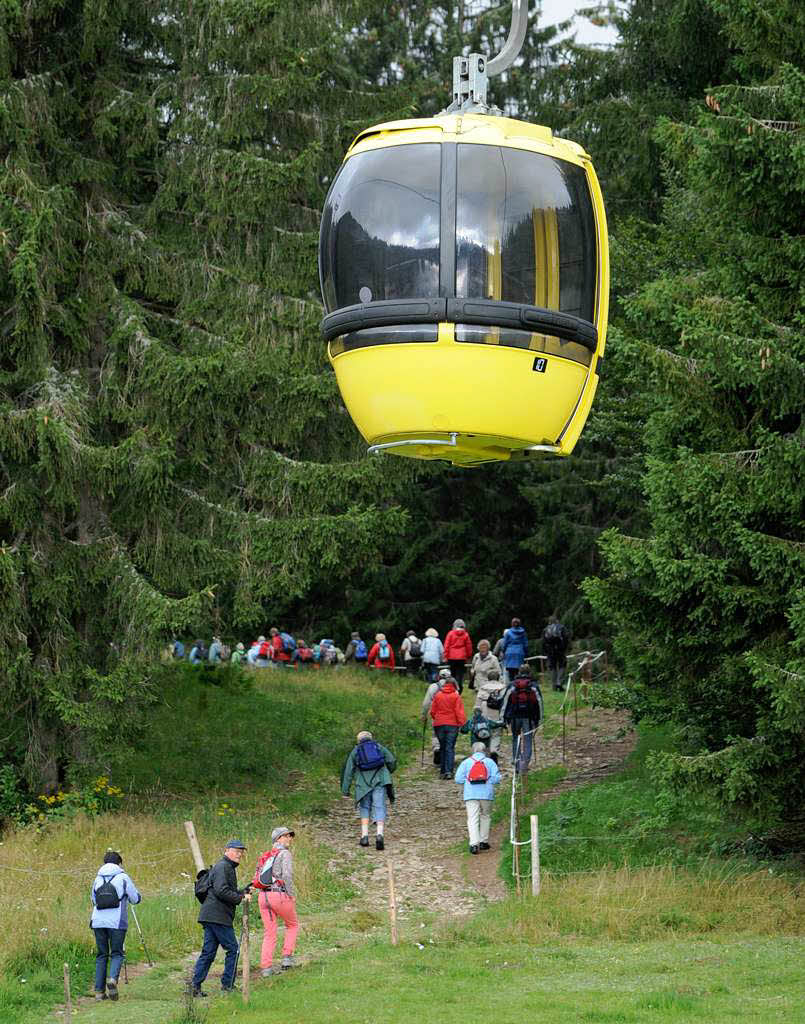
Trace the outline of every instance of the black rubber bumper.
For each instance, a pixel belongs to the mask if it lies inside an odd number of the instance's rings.
[[[408,324],[428,324],[444,322],[515,329],[555,336],[580,344],[593,353],[597,346],[597,329],[594,324],[573,315],[534,306],[491,300],[444,298],[381,301],[345,307],[325,316],[321,323],[322,334],[327,341],[338,336],[359,330]]]

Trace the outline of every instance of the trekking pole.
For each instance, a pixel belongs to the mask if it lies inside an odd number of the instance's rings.
[[[147,959],[149,967],[155,966],[151,958],[145,943],[144,937],[134,906],[130,905],[131,912],[139,935],[142,949]]]

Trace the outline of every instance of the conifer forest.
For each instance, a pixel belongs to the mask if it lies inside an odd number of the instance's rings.
[[[805,797],[805,427],[805,6],[798,0],[639,0],[602,6],[593,16],[617,30],[611,46],[588,46],[538,20],[539,2],[530,1],[530,28],[518,62],[490,84],[491,100],[507,113],[580,143],[593,156],[609,219],[612,280],[606,360],[590,419],[571,457],[461,468],[386,455],[370,456],[342,403],[322,338],[317,252],[322,205],[344,153],[358,132],[381,121],[436,115],[450,100],[453,55],[499,52],[508,31],[512,5],[491,0],[114,0],[2,0],[0,16],[0,745],[4,785],[50,788],[91,764],[98,750],[136,740],[141,709],[162,699],[153,669],[171,636],[220,635],[246,641],[272,625],[345,640],[354,626],[400,639],[408,627],[445,629],[460,615],[474,636],[494,636],[518,614],[534,639],[554,613],[579,637],[606,646],[619,675],[609,697],[641,719],[672,724],[676,748],[656,756],[653,769],[675,790],[708,791],[757,828],[799,831]],[[496,401],[478,381],[478,403]]]

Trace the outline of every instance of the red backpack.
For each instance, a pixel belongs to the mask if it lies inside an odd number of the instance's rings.
[[[474,760],[468,772],[467,779],[472,785],[483,785],[489,780],[489,773],[484,760]]]
[[[260,645],[258,653],[258,657],[265,659],[270,659],[272,656],[272,645],[270,641],[263,641]]]
[[[255,888],[262,891],[271,891],[274,886],[281,885],[284,887],[284,883],[273,878],[273,865],[277,855],[282,848],[280,847],[273,847],[272,849],[263,853],[259,859],[253,880],[250,884]]]
[[[540,717],[540,706],[536,690],[530,678],[518,677],[515,681],[509,700],[510,713],[512,717],[525,717],[539,721]]]

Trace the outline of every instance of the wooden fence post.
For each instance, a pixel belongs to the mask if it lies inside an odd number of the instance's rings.
[[[531,866],[532,894],[535,896],[540,894],[540,861],[539,848],[538,815],[531,815],[530,819],[531,827]]]
[[[387,854],[388,879],[389,887],[389,909],[391,944],[396,947],[398,941],[397,930],[397,916],[396,893],[393,869],[393,863],[390,855]]]
[[[250,993],[249,987],[250,979],[250,948],[249,925],[249,902],[244,900],[242,904],[243,908],[242,919],[241,963],[242,969],[242,995],[244,1003],[248,1004]]]
[[[197,871],[201,871],[205,869],[205,863],[202,857],[195,831],[192,821],[185,821],[184,825]]]
[[[71,996],[70,973],[70,968],[68,963],[64,961],[63,968],[65,995],[65,1004],[66,1008],[65,1013],[65,1021],[70,1022],[72,1018],[72,1005]]]

